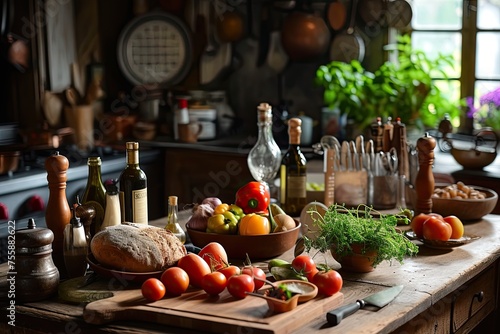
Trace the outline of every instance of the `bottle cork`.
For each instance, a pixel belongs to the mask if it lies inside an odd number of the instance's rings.
[[[417,174],[415,182],[416,198],[415,214],[424,213],[432,213],[432,199],[431,197],[433,193],[435,183],[432,168],[434,161],[434,149],[436,145],[436,140],[426,132],[425,135],[417,140],[417,146],[419,166],[419,170]]]
[[[301,126],[302,120],[299,118],[291,118],[288,122],[289,127],[288,131],[290,144],[300,145],[301,130]]]

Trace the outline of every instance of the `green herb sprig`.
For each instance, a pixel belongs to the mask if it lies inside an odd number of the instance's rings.
[[[376,252],[374,267],[386,260],[390,261],[394,259],[401,263],[406,256],[412,256],[418,254],[418,247],[407,238],[397,226],[398,222],[404,221],[409,224],[409,219],[403,215],[385,214],[377,213],[377,218],[373,217],[376,212],[366,205],[361,205],[356,209],[349,209],[337,204],[329,207],[323,217],[314,209],[308,211],[317,230],[312,237],[304,236],[304,242],[306,251],[314,249],[324,253],[334,248],[336,253],[341,257],[351,254],[353,244],[362,245],[362,254],[372,251]]]

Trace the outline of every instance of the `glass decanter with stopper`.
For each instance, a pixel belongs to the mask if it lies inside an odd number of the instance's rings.
[[[272,130],[272,107],[266,103],[262,103],[257,107],[258,129],[258,138],[256,143],[249,153],[247,160],[249,170],[255,180],[267,183],[269,185],[271,184],[279,168],[281,160],[281,151],[273,137]]]
[[[167,223],[165,229],[170,231],[184,244],[186,240],[186,235],[184,231],[178,222],[178,204],[177,202],[179,197],[175,196],[168,196],[168,208]]]

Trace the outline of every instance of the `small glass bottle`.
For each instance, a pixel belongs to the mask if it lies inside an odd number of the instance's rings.
[[[300,145],[301,127],[301,120],[298,118],[291,118],[289,121],[289,147],[281,162],[280,171],[280,199],[281,205],[285,212],[292,216],[299,216],[303,208],[306,204],[306,159],[301,151]]]
[[[276,175],[280,165],[281,159],[281,152],[273,137],[272,130],[272,107],[266,103],[262,103],[257,107],[258,113],[258,138],[256,143],[249,153],[247,161],[250,172],[256,181],[262,181],[272,185],[272,181]]]
[[[178,210],[178,206],[177,202],[178,198],[177,196],[168,196],[168,210],[167,223],[165,229],[170,231],[184,244],[186,240],[186,236],[185,233],[181,227],[178,222],[178,218],[177,214]]]
[[[114,184],[108,184],[106,187],[107,191],[106,192],[106,207],[105,214],[102,225],[100,230],[104,230],[107,227],[119,225],[121,224],[121,220],[120,205],[117,186]]]
[[[105,208],[105,195],[106,191],[101,178],[101,161],[100,157],[89,157],[87,162],[88,166],[88,178],[86,187],[82,199],[82,204],[88,206],[90,205],[94,207],[95,213],[90,229],[91,237],[100,230],[101,225],[104,218]]]
[[[67,225],[64,231],[64,249],[63,247],[64,260],[67,273],[69,278],[84,276],[87,269],[87,241],[85,235],[84,227],[80,220],[80,218],[76,216],[76,209],[72,208],[72,218],[70,224]]]
[[[139,165],[139,142],[126,142],[126,167],[122,172],[119,179],[119,190],[121,213],[121,221],[143,224],[148,224],[147,179],[146,175]]]

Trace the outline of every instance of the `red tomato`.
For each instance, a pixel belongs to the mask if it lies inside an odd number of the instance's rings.
[[[434,216],[438,217],[438,218],[442,219],[444,218],[440,215],[435,213],[423,214],[425,213],[421,213],[415,216],[414,216],[410,223],[410,226],[413,231],[418,238],[422,238],[423,236],[423,224],[429,217]]]
[[[451,226],[452,230],[451,239],[458,239],[462,237],[464,232],[464,227],[462,221],[457,217],[453,215],[445,217],[442,219]]]
[[[316,269],[316,265],[314,261],[309,255],[305,254],[301,254],[296,257],[292,260],[292,265],[293,269],[299,273],[304,274],[302,275],[307,276]]]
[[[315,266],[314,269],[309,272],[306,276],[307,280],[310,282],[312,282],[314,277],[319,271]]]
[[[266,280],[266,275],[264,271],[260,268],[252,266],[245,266],[241,272],[242,274],[246,274],[250,276],[254,279],[254,285],[255,285],[254,289],[257,290],[261,288],[265,283],[264,280]]]
[[[426,220],[423,224],[423,238],[430,240],[435,240],[446,241],[450,238],[452,233],[452,229],[450,225],[440,218],[435,216],[432,216]]]
[[[245,298],[249,292],[253,292],[255,287],[254,283],[254,279],[250,276],[246,274],[241,274],[239,275],[231,276],[227,283],[227,287],[228,291],[232,296],[236,298],[241,299]]]
[[[226,277],[228,280],[230,276],[237,275],[241,273],[241,269],[238,267],[234,265],[229,265],[227,266],[222,268],[218,270],[219,272],[223,273]]]
[[[164,271],[161,277],[161,280],[165,287],[167,295],[174,296],[178,296],[185,292],[189,286],[189,277],[186,271],[179,267],[170,267]]]
[[[149,301],[155,301],[159,300],[163,298],[166,292],[164,284],[159,280],[156,278],[149,278],[142,284],[141,289],[142,294],[145,299]]]
[[[202,288],[201,287],[202,278],[207,274],[211,272],[209,265],[198,255],[193,253],[190,253],[178,260],[178,267],[182,268],[188,274],[191,285],[198,288]]]
[[[326,271],[319,271],[313,278],[312,283],[318,287],[318,292],[324,295],[329,296],[333,295],[341,290],[343,284],[343,280],[340,274],[336,270],[330,269]]]
[[[227,284],[227,280],[226,276],[222,273],[217,271],[214,271],[204,276],[202,280],[202,287],[205,292],[210,295],[217,295],[219,294],[226,288]]]
[[[214,270],[218,270],[222,268],[228,264],[228,257],[226,252],[222,245],[216,242],[211,242],[201,249],[198,255],[204,259],[210,267]]]

